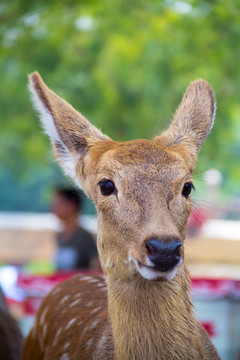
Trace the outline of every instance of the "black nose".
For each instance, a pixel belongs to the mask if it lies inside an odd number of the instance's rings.
[[[163,244],[163,242],[155,239],[149,239],[151,240],[147,241],[146,246],[148,253],[148,257],[150,261],[154,264],[155,268],[156,269],[160,271],[168,271],[173,269],[179,262],[181,258],[181,252],[182,242],[178,239],[172,239],[167,242],[166,240]]]

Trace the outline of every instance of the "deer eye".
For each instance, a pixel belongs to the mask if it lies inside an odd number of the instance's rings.
[[[186,183],[185,183],[182,191],[182,195],[186,198],[188,198],[193,188],[194,189],[195,189],[193,184],[190,182]]]
[[[108,196],[115,192],[115,186],[114,182],[110,180],[104,179],[105,180],[101,180],[98,184],[100,187],[101,194],[104,196]]]

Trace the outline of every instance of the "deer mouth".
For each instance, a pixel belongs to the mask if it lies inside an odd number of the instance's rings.
[[[177,272],[179,266],[181,265],[182,261],[181,261],[176,265],[172,267],[167,267],[164,269],[160,270],[156,269],[154,265],[147,265],[132,257],[132,259],[140,275],[144,278],[148,280],[165,280],[169,281],[173,279]]]

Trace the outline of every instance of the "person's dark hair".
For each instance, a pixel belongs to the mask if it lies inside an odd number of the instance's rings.
[[[55,192],[55,193],[60,195],[62,196],[70,202],[74,204],[79,209],[81,208],[82,204],[82,200],[81,193],[75,189],[73,188],[57,188]]]

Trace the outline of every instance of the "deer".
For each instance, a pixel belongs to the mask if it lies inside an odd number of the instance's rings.
[[[8,308],[3,292],[0,287],[0,358],[4,360],[20,360],[21,356],[21,352],[23,341],[23,337],[16,321],[11,315]]]
[[[26,338],[22,355],[22,360],[104,360],[168,360],[221,359],[207,334],[195,317],[190,291],[190,276],[184,260],[184,242],[186,235],[186,224],[191,211],[192,202],[190,194],[193,188],[193,174],[196,160],[201,147],[213,125],[216,105],[213,91],[206,81],[200,79],[191,83],[187,89],[168,129],[151,140],[144,139],[121,142],[115,141],[105,135],[69,104],[49,89],[38,73],[34,72],[30,77],[30,88],[34,105],[39,113],[43,127],[50,138],[55,156],[67,175],[73,178],[75,182],[94,202],[97,210],[98,226],[97,247],[104,275],[88,276],[79,274],[56,286],[43,300],[32,328]]]

